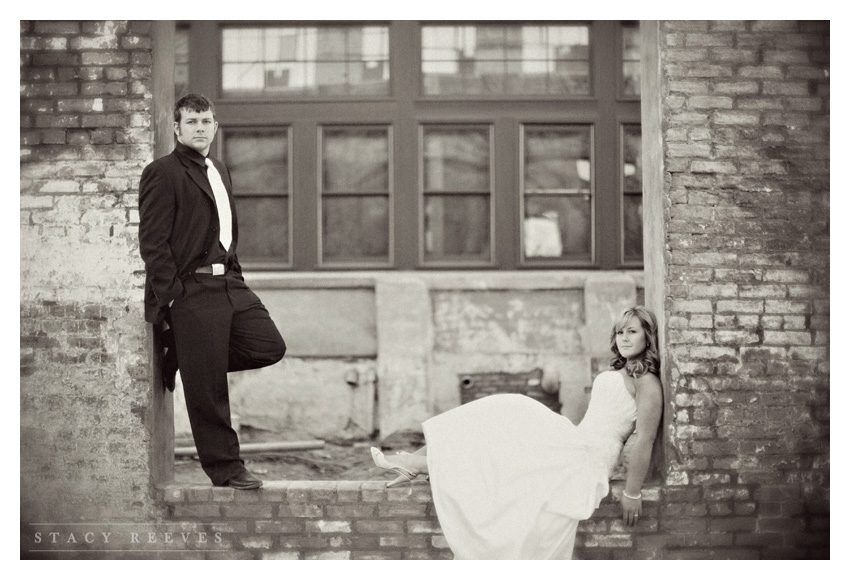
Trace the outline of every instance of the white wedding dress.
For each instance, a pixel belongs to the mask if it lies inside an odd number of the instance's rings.
[[[517,394],[493,395],[465,404],[423,422],[433,499],[442,530],[457,559],[571,559],[578,521],[589,518],[609,491],[609,479],[618,461],[624,442],[635,428],[636,402],[626,386],[623,375],[616,371],[605,371],[595,378],[587,411],[579,426],[529,397]]]

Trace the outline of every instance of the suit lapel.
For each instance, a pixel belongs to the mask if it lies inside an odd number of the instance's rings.
[[[177,153],[175,153],[191,178],[205,193],[214,203],[215,198],[204,169],[194,162]]]

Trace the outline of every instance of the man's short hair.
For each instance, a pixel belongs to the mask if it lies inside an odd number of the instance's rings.
[[[215,118],[215,110],[212,101],[200,94],[191,93],[182,97],[175,103],[174,110],[174,121],[178,123],[181,121],[182,113],[182,109],[186,109],[190,111],[200,113],[210,110]]]

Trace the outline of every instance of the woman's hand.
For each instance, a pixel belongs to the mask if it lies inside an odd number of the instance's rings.
[[[642,510],[642,501],[640,498],[636,499],[627,498],[624,494],[621,497],[621,505],[623,509],[623,522],[627,525],[636,525]]]

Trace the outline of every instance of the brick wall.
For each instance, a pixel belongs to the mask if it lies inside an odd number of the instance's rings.
[[[137,252],[137,190],[140,171],[152,158],[150,73],[151,69],[150,23],[21,21],[20,35],[21,115],[20,147],[21,285],[20,306],[21,388],[21,522],[146,517],[155,509],[150,487],[150,396],[149,357],[142,311],[143,266]]]
[[[829,514],[829,22],[789,22],[689,21],[661,23],[658,33],[661,81],[657,98],[663,123],[664,215],[664,309],[669,400],[667,471],[658,538],[652,539],[664,557],[690,556],[796,558],[828,556]]]
[[[206,484],[167,485],[155,495],[167,508],[167,516],[157,521],[131,523],[57,524],[29,527],[22,545],[27,556],[48,559],[56,558],[211,559],[453,559],[437,518],[429,485],[421,479],[408,486],[387,489],[382,481],[341,481],[267,482],[259,492],[237,492],[230,488],[214,488]],[[658,488],[645,489],[644,515],[639,525],[631,529],[622,523],[618,499],[623,483],[615,483],[612,495],[604,501],[592,519],[579,524],[574,558],[582,559],[628,559],[647,552],[637,549],[658,534],[660,508]],[[755,558],[757,551],[750,550],[743,553]]]

